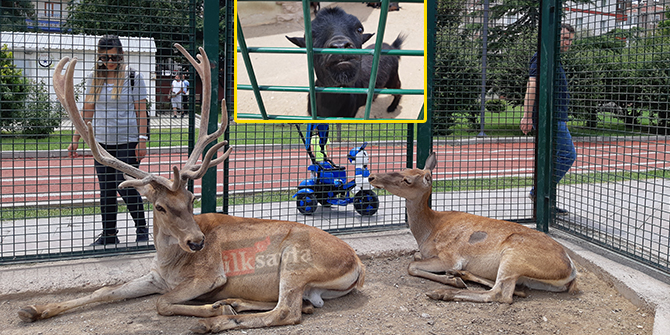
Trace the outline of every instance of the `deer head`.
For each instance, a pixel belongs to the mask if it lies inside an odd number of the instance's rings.
[[[437,163],[436,155],[433,151],[426,160],[424,169],[407,169],[400,172],[380,173],[371,174],[368,179],[371,185],[377,188],[384,189],[393,194],[404,198],[411,201],[418,201],[428,197],[432,192],[432,171],[435,167]]]
[[[185,188],[187,181],[201,178],[209,168],[215,166],[225,160],[230,154],[232,147],[218,158],[212,159],[218,150],[227,144],[225,140],[213,145],[205,154],[202,160],[198,162],[206,146],[222,135],[226,129],[228,120],[225,103],[222,103],[222,123],[216,132],[210,134],[206,133],[210,113],[211,83],[210,63],[203,48],[199,48],[200,54],[196,55],[197,61],[179,44],[174,45],[193,65],[200,76],[203,85],[200,133],[192,152],[181,170],[177,166],[173,166],[172,179],[148,173],[123,162],[108,153],[95,139],[92,126],[85,123],[75,103],[73,77],[75,66],[78,59],[65,57],[58,62],[53,77],[54,89],[62,105],[69,115],[76,129],[91,149],[94,157],[99,163],[112,167],[124,173],[127,180],[120,184],[119,188],[134,187],[154,205],[154,239],[157,246],[161,243],[169,244],[177,242],[184,251],[191,253],[202,249],[204,245],[204,236],[193,217],[193,207],[194,195]],[[64,74],[62,69],[70,62]]]

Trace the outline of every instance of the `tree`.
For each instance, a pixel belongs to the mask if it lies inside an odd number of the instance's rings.
[[[16,0],[12,1],[8,0],[2,0],[1,5],[2,15],[0,15],[0,26],[2,31],[28,31],[26,19],[36,20],[35,15],[34,2],[30,0]]]

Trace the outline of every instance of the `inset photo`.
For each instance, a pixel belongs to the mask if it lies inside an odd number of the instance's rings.
[[[236,6],[236,30],[237,56],[235,62],[235,121],[241,123],[299,123],[308,122],[355,123],[359,122],[380,123],[419,123],[427,121],[424,113],[426,80],[425,46],[426,42],[425,7],[423,3],[367,2],[311,2],[309,8],[303,8],[302,1],[273,2],[237,1]]]

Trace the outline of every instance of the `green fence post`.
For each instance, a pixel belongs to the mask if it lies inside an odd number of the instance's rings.
[[[554,89],[557,36],[560,23],[560,0],[542,0],[540,4],[540,16],[538,62],[538,82],[537,87],[539,92],[536,156],[536,171],[537,185],[535,189],[536,197],[536,224],[539,231],[547,232],[551,216],[552,161],[554,101],[553,97]]]
[[[427,121],[417,125],[417,168],[424,168],[426,160],[432,150],[433,145],[432,122],[433,98],[433,83],[434,79],[436,36],[435,16],[437,11],[436,5],[436,1],[425,1],[427,13],[426,23],[427,43],[425,51],[425,58],[427,63],[426,70],[427,81],[426,85],[427,105],[423,107],[424,117]]]
[[[204,0],[204,6],[203,45],[212,66],[211,73],[211,97],[210,101],[211,111],[209,117],[208,129],[200,129],[200,131],[207,131],[207,133],[215,132],[218,127],[218,115],[220,110],[218,98],[219,76],[219,65],[218,60],[219,56],[219,3],[215,0]],[[209,169],[203,177],[201,185],[202,195],[202,205],[201,209],[202,213],[216,212],[216,188],[217,184],[216,179],[216,166],[212,169]],[[207,151],[213,144],[209,144],[203,152],[203,156]]]

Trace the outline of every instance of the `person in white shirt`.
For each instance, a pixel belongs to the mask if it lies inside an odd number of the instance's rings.
[[[179,73],[177,73],[174,80],[172,82],[171,87],[170,98],[173,111],[173,118],[177,118],[177,114],[179,113],[183,119],[182,108],[182,97],[184,90],[184,84]]]

